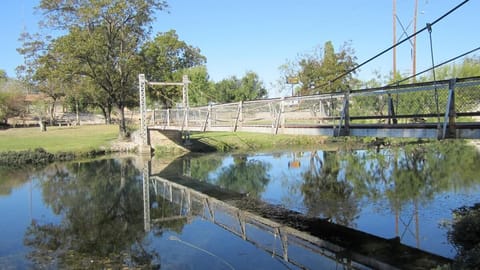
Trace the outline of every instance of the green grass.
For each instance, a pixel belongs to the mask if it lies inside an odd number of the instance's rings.
[[[51,153],[64,152],[87,152],[93,150],[99,149],[103,146],[107,147],[111,142],[118,138],[118,126],[114,125],[96,125],[92,126],[58,127],[48,127],[46,132],[41,132],[39,127],[31,128],[14,128],[6,130],[0,130],[0,152],[13,151],[32,150],[38,148],[42,148]]]

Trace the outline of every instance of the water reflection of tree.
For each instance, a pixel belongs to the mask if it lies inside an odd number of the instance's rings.
[[[309,170],[301,174],[304,180],[301,189],[304,199],[304,203],[307,208],[307,214],[313,216],[328,218],[337,223],[345,226],[352,225],[354,219],[358,212],[357,200],[352,185],[345,179],[338,176],[341,170],[341,164],[338,153],[334,152],[321,151],[321,152],[314,151],[311,155]]]
[[[269,168],[269,164],[255,159],[247,159],[247,155],[234,155],[234,163],[227,167],[222,168],[217,178],[216,183],[224,188],[242,193],[246,193],[250,196],[257,198],[263,193],[269,181],[269,178],[267,172]]]
[[[328,217],[341,224],[350,225],[358,211],[358,202],[362,197],[374,202],[385,200],[389,202],[392,210],[399,211],[410,203],[425,203],[431,201],[439,192],[464,189],[480,182],[477,169],[480,163],[480,154],[473,148],[459,141],[447,141],[425,144],[414,144],[399,148],[386,149],[379,152],[372,150],[348,152],[312,152],[312,156],[309,170],[302,174],[304,180],[301,189],[309,215]]]
[[[6,195],[10,195],[13,189],[22,185],[26,183],[30,179],[30,175],[39,170],[38,168],[32,167],[13,168],[5,167],[0,166],[0,196]]]
[[[422,203],[430,201],[440,192],[465,188],[480,181],[477,175],[477,168],[480,163],[480,156],[474,148],[465,145],[461,142],[454,141],[450,142],[440,142],[421,145],[408,145],[402,148],[393,148],[378,153],[374,151],[359,152],[353,155],[344,156],[346,178],[354,184],[356,192],[360,195],[375,201],[386,198],[394,210],[400,210],[404,204],[413,201]]]
[[[143,241],[145,236],[143,218],[143,204],[142,181],[137,177],[139,173],[134,167],[129,160],[104,160],[87,163],[75,163],[65,166],[53,167],[43,175],[44,180],[42,186],[45,203],[53,209],[54,213],[61,216],[62,220],[58,223],[43,223],[35,221],[29,226],[25,236],[25,244],[33,248],[29,256],[32,261],[37,265],[48,267],[69,268],[82,268],[113,267],[154,265],[159,262],[158,254],[147,250]]]
[[[199,157],[190,160],[190,170],[192,179],[197,179],[203,181],[209,181],[209,174],[217,170],[222,164],[223,156],[215,155],[206,155]]]

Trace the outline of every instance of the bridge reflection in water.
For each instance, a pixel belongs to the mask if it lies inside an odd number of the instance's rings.
[[[159,176],[153,176],[150,172],[150,163],[143,168],[144,227],[145,231],[149,232],[157,224],[177,220],[185,220],[190,221],[195,217],[199,217],[218,226],[269,254],[301,269],[313,269],[316,265],[308,265],[305,259],[309,256],[320,256],[345,269],[402,269],[419,263],[430,268],[440,265],[451,263],[451,260],[397,243],[391,242],[401,251],[398,257],[385,260],[380,260],[373,256],[369,256],[357,252],[348,246],[344,246],[321,239],[310,234],[272,220],[255,213],[243,210],[226,201],[221,200],[184,185],[168,180]],[[150,214],[152,205],[151,198],[161,198],[178,207],[178,214],[169,216],[152,218]],[[372,252],[378,252],[386,242],[393,241],[370,235],[369,244],[376,246]],[[363,240],[367,234],[330,223],[334,227],[342,227],[341,231],[346,231],[349,236],[357,237]],[[402,257],[410,259],[401,261],[397,260]],[[232,198],[232,194],[228,194],[228,198]]]

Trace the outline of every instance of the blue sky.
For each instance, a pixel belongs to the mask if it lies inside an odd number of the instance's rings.
[[[234,75],[241,78],[247,71],[256,71],[272,95],[276,95],[275,84],[281,77],[278,67],[289,60],[293,60],[300,54],[311,52],[316,47],[321,47],[327,41],[332,41],[336,49],[346,42],[350,42],[359,64],[392,45],[392,0],[295,0],[169,0],[168,12],[159,12],[154,23],[152,35],[174,29],[182,40],[193,46],[198,47],[207,58],[207,67],[212,80],[217,81]],[[432,33],[435,62],[439,63],[480,46],[480,37],[478,30],[480,23],[480,0],[470,0],[469,2],[434,26]],[[0,12],[1,35],[0,50],[1,54],[0,69],[6,70],[9,76],[15,77],[15,67],[22,64],[22,57],[15,51],[20,45],[18,38],[24,27],[30,32],[36,32],[39,15],[35,13],[33,7],[38,5],[38,0],[3,0]],[[464,0],[418,0],[417,30],[441,16]],[[392,53],[387,54],[361,68],[359,77],[366,80],[372,78],[375,70],[386,76],[392,69]],[[417,71],[421,71],[431,66],[428,32],[426,31],[417,37]],[[397,15],[406,28],[412,21],[414,9],[414,0],[397,0]],[[411,71],[411,48],[408,42],[398,49],[398,68],[403,74]],[[397,37],[401,36],[401,28],[397,24]],[[412,33],[413,29],[411,25],[407,32]]]

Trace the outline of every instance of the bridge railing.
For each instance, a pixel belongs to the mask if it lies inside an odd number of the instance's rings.
[[[338,126],[339,130],[346,128],[352,124],[403,124],[436,123],[444,126],[448,125],[452,126],[457,122],[476,122],[480,112],[480,77],[469,78],[368,89],[308,96],[277,98],[221,104],[215,104],[207,106],[154,111],[155,125],[181,127],[187,129],[194,127],[201,130],[214,130],[220,128],[236,131],[240,128],[251,127],[258,127],[271,128],[274,134],[281,128],[287,127]]]

